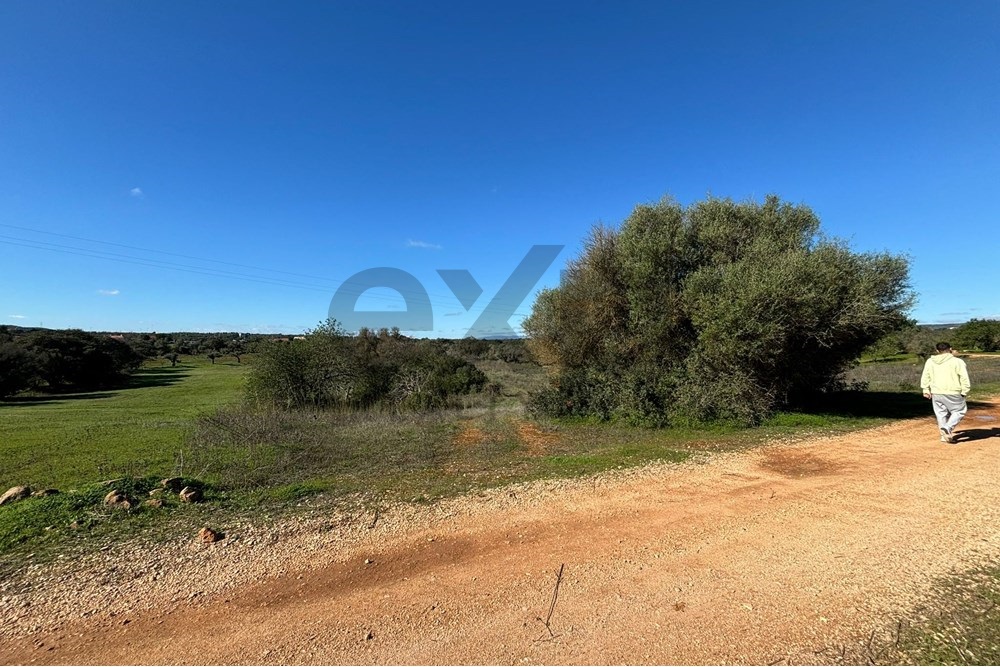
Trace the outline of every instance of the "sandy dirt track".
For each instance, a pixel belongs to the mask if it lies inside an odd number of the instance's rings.
[[[281,574],[262,570],[227,579],[225,548],[236,554],[239,543],[203,548],[179,570],[169,597],[153,583],[144,608],[107,606],[126,610],[46,621],[45,595],[73,600],[65,590],[37,588],[31,614],[11,615],[0,635],[0,663],[259,663],[722,664],[823,663],[836,661],[845,648],[894,623],[925,595],[933,578],[1000,555],[1000,403],[978,402],[963,422],[959,445],[940,444],[931,416],[849,435],[767,447],[679,466],[658,466],[597,480],[521,487],[484,498],[457,499],[421,519],[391,521],[366,535],[362,527],[342,539],[328,529],[325,549],[305,549],[309,535],[283,541]],[[201,566],[202,559],[214,559],[213,577],[223,582],[188,603],[183,578]],[[559,568],[564,566],[556,604],[545,627]],[[114,597],[114,585],[106,580],[101,595]]]

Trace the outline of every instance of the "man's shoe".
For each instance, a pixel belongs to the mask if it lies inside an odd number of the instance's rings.
[[[943,442],[947,442],[947,436],[945,435],[941,435],[940,437],[940,441]]]

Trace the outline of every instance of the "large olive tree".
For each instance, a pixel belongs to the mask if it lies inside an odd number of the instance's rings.
[[[752,424],[806,394],[828,388],[863,349],[886,333],[902,326],[912,301],[906,258],[884,253],[854,253],[842,242],[822,237],[818,217],[807,206],[789,205],[770,195],[763,203],[713,198],[685,207],[670,199],[637,207],[618,229],[599,227],[592,231],[581,256],[571,261],[558,288],[542,291],[524,327],[536,356],[554,371],[553,389],[540,397],[536,405],[551,412],[592,415],[663,424],[681,420],[730,419]]]

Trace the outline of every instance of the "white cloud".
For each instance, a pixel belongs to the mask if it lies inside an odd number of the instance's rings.
[[[443,249],[441,245],[418,240],[411,240],[413,239],[407,241],[407,246],[410,247],[439,250]]]
[[[145,195],[140,187],[135,187],[130,189],[129,193],[131,197],[137,198],[141,198]]]
[[[120,294],[120,290],[116,289],[107,290],[105,289],[100,289],[96,292],[100,295],[105,296],[116,296]]]
[[[17,314],[13,315],[9,315],[10,320],[11,319],[26,319],[26,316]]]

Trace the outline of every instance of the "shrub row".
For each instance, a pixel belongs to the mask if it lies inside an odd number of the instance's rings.
[[[447,344],[441,341],[411,339],[392,332],[363,330],[356,336],[347,335],[331,320],[309,332],[299,340],[269,343],[262,347],[248,381],[248,394],[258,404],[284,408],[323,407],[367,408],[382,406],[411,409],[435,408],[446,404],[449,397],[481,390],[487,385],[487,377],[469,362],[447,353]]]

